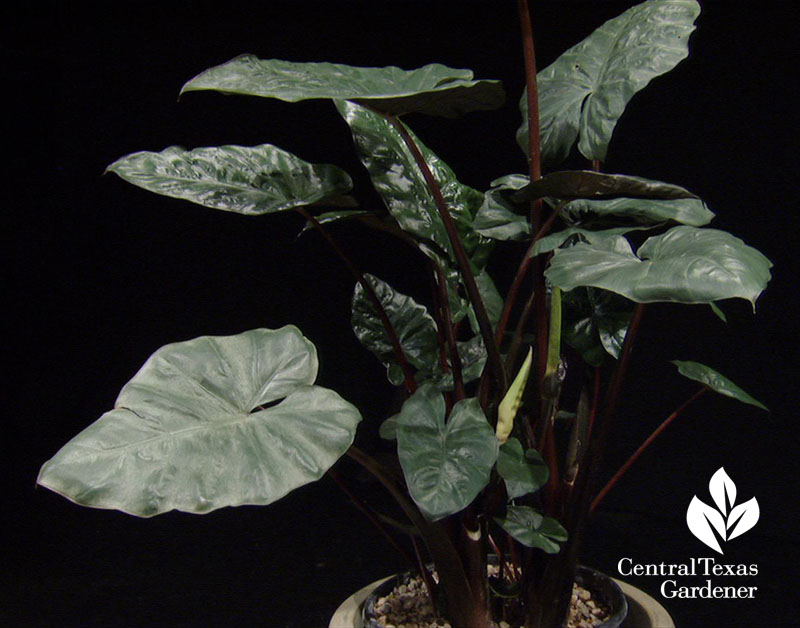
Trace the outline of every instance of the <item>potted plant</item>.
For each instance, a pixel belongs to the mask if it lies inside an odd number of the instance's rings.
[[[295,327],[251,330],[232,337],[205,337],[160,348],[122,390],[114,408],[73,439],[43,466],[38,482],[81,504],[149,516],[172,510],[202,513],[225,506],[269,503],[322,476],[345,454],[378,478],[408,519],[394,522],[365,509],[365,514],[390,537],[411,532],[415,565],[439,612],[456,626],[480,628],[504,617],[525,626],[561,626],[570,603],[585,520],[619,475],[604,487],[598,472],[628,370],[629,359],[646,302],[715,303],[737,297],[754,303],[769,279],[769,260],[729,233],[706,227],[714,215],[697,196],[677,185],[602,171],[611,136],[628,100],[654,78],[683,60],[700,6],[688,0],[649,1],[627,10],[537,74],[527,2],[520,3],[528,87],[520,102],[524,120],[517,139],[528,157],[529,172],[499,178],[485,194],[467,186],[407,127],[402,115],[414,112],[448,117],[499,107],[505,97],[499,83],[436,64],[410,71],[262,60],[247,54],[204,72],[186,84],[183,91],[212,90],[288,100],[328,99],[351,129],[357,152],[385,203],[385,211],[365,210],[350,197],[351,178],[336,166],[313,164],[272,145],[167,150],[124,156],[108,169],[142,188],[217,209],[253,215],[293,210],[333,249],[354,276],[352,326],[359,340],[386,366],[387,376],[407,397],[398,414],[385,419],[380,433],[395,444],[396,467],[352,445],[361,412],[333,391],[314,385],[318,367],[315,346]],[[353,220],[396,236],[409,245],[409,253],[425,259],[432,288],[429,303],[420,303],[357,267],[335,234]],[[694,399],[709,389],[758,406],[756,401],[708,366],[681,361],[677,371],[702,384]],[[524,242],[517,272],[503,298],[486,269],[490,256],[517,252],[514,242]],[[567,158],[584,160],[584,168],[563,169]],[[499,557],[498,574],[486,568],[491,554]],[[428,571],[432,560],[439,582]]]

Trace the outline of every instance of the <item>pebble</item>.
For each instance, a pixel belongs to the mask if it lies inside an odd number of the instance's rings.
[[[388,595],[378,599],[375,608],[379,625],[385,628],[451,628],[451,624],[443,618],[436,618],[424,583],[418,578],[413,578],[397,587]],[[577,585],[574,585],[567,628],[593,628],[602,623],[608,617],[608,610],[591,598],[591,592]],[[515,628],[510,624],[503,620],[497,624],[497,628]]]

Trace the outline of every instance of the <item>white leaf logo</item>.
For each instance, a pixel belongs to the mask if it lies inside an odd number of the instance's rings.
[[[707,505],[695,495],[689,505],[686,516],[689,529],[698,539],[709,547],[722,554],[724,553],[720,543],[737,537],[751,529],[758,521],[760,514],[758,503],[755,497],[739,505],[735,505],[736,495],[736,485],[722,467],[712,477],[709,484],[709,491],[717,508]]]

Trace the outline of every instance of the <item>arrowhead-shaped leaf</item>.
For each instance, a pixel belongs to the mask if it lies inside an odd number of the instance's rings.
[[[337,101],[337,109],[350,126],[360,158],[370,174],[374,186],[382,197],[390,213],[401,228],[415,238],[424,252],[444,266],[457,267],[448,236],[441,220],[433,197],[414,158],[397,130],[381,115],[351,102]],[[478,234],[473,227],[473,220],[483,201],[483,194],[460,183],[451,169],[426,147],[415,138],[417,144],[434,177],[438,183],[469,257],[478,270],[484,267],[493,246],[492,241]]]
[[[618,293],[631,300],[642,303],[663,301],[685,303],[708,303],[716,300],[735,297],[744,298],[754,304],[769,280],[771,263],[762,254],[726,232],[710,229],[699,229],[687,226],[677,226],[659,236],[651,237],[639,248],[638,256],[633,253],[628,242],[621,236],[608,242],[580,243],[574,246],[556,250],[550,265],[545,274],[552,283],[566,291],[582,286],[591,286]]]
[[[515,438],[509,438],[500,448],[497,463],[497,470],[500,476],[505,480],[508,498],[514,499],[538,490],[547,482],[549,475],[549,470],[541,456],[534,448],[524,451],[520,441]]]
[[[292,490],[320,478],[351,445],[360,416],[356,408],[330,390],[313,385],[319,367],[315,348],[297,329],[289,326],[276,330],[258,329],[227,337],[204,337],[165,346],[154,353],[120,393],[114,408],[76,436],[40,469],[39,483],[82,505],[119,510],[146,517],[172,510],[201,513],[227,506],[272,503]]]
[[[509,506],[505,518],[495,518],[496,522],[509,534],[515,539],[527,547],[539,548],[549,554],[559,553],[560,548],[559,543],[567,540],[567,532],[555,519],[542,515],[529,506]]]
[[[338,197],[352,188],[352,182],[346,173],[335,166],[310,164],[290,153],[266,144],[253,147],[229,146],[201,148],[190,150],[172,146],[159,153],[139,152],[123,157],[107,168],[127,181],[152,192],[170,197],[184,199],[210,208],[250,215],[266,214],[313,204],[328,198]]]
[[[659,199],[633,198],[623,197],[605,200],[597,200],[579,199],[568,202],[561,210],[562,214],[568,215],[578,220],[587,213],[602,217],[609,216],[615,216],[633,219],[642,224],[656,224],[668,221],[699,227],[708,224],[714,217],[714,213],[710,211],[704,202],[697,198]]]
[[[398,455],[411,496],[427,519],[436,520],[459,511],[471,503],[489,481],[490,473],[498,454],[498,442],[477,400],[472,398],[456,402],[445,424],[445,403],[442,395],[433,385],[423,385],[404,404],[397,421],[397,432]]]
[[[587,170],[567,170],[554,172],[528,184],[513,195],[513,199],[518,202],[547,197],[562,199],[605,199],[617,197],[625,197],[629,199],[658,199],[663,200],[686,199],[696,199],[695,195],[681,186],[629,175],[599,173]]]
[[[755,526],[760,516],[760,509],[757,501],[755,497],[745,502],[734,507],[729,514],[727,526],[729,530],[733,525],[733,529],[728,533],[728,540],[735,538],[746,532]]]
[[[732,398],[744,403],[755,406],[768,411],[767,407],[747,393],[727,378],[709,367],[699,363],[690,361],[678,361],[676,360],[671,362],[677,367],[680,374],[688,378],[701,383],[715,392]]]
[[[552,164],[562,160],[568,155],[575,140],[579,138],[579,150],[586,158],[604,161],[613,131],[629,100],[654,78],[669,71],[688,55],[688,39],[694,28],[694,22],[700,12],[699,4],[693,0],[651,0],[633,7],[604,24],[583,41],[566,51],[552,64],[538,73],[540,128],[543,162]],[[517,134],[518,143],[527,152],[528,117],[526,97],[524,93],[520,103],[524,122]]]
[[[290,102],[312,99],[338,99],[359,101],[386,113],[395,114],[417,112],[448,117],[455,117],[469,111],[494,109],[504,104],[505,96],[501,82],[492,80],[473,80],[473,71],[450,68],[440,64],[430,64],[418,69],[407,71],[396,67],[368,68],[329,63],[300,63],[277,60],[262,60],[251,54],[244,54],[216,67],[210,68],[188,82],[181,91],[214,90],[226,93],[275,98]]]
[[[686,518],[689,529],[697,538],[709,547],[720,553],[724,553],[714,533],[714,528],[724,541],[726,534],[725,521],[722,514],[713,508],[709,506],[694,496],[687,510]]]
[[[419,370],[430,370],[433,364],[438,362],[439,352],[437,327],[435,322],[428,312],[426,307],[417,303],[410,297],[394,290],[389,284],[371,275],[365,275],[365,279],[370,282],[390,321],[397,334],[405,355],[410,364]],[[384,326],[361,284],[356,284],[352,301],[351,324],[356,335],[363,345],[388,367],[398,364],[391,342]],[[403,375],[399,367],[388,372],[390,381],[397,386],[403,383]]]

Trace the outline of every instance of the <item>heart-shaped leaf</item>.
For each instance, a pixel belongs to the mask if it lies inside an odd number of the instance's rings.
[[[272,59],[262,60],[251,54],[243,54],[223,64],[208,69],[184,85],[182,91],[213,90],[225,93],[275,98],[290,102],[312,99],[339,99],[359,101],[386,113],[395,114],[417,112],[448,117],[455,117],[469,111],[496,109],[504,104],[505,96],[501,82],[492,80],[473,80],[473,71],[453,69],[440,64],[430,64],[418,69],[408,71],[395,67],[371,68],[329,63],[298,63]]]
[[[351,445],[360,416],[357,409],[330,390],[313,385],[318,369],[316,350],[297,328],[289,326],[276,330],[258,329],[227,337],[204,337],[165,346],[155,352],[121,391],[114,408],[75,437],[43,466],[37,482],[80,504],[118,510],[145,517],[173,510],[202,513],[226,506],[272,503],[292,490],[320,478]]]
[[[335,198],[352,189],[351,178],[336,166],[310,164],[290,153],[266,144],[253,147],[231,146],[211,147],[188,150],[174,146],[157,153],[144,151],[125,156],[110,165],[108,169],[133,184],[158,194],[190,201],[210,208],[250,215],[266,214],[313,204],[328,198]]]
[[[659,236],[651,237],[639,248],[638,256],[633,253],[628,242],[621,236],[608,242],[580,243],[570,247],[557,249],[545,274],[552,283],[566,291],[582,286],[591,286],[615,292],[633,301],[644,303],[663,301],[685,303],[709,303],[720,299],[737,297],[746,299],[755,305],[755,301],[769,281],[771,262],[759,252],[728,233],[717,230],[678,226]]]
[[[436,520],[459,511],[468,506],[488,483],[491,470],[498,456],[498,442],[476,398],[465,399],[455,404],[445,424],[446,409],[443,395],[433,386],[429,384],[420,387],[404,404],[397,421],[398,455],[411,496],[424,515],[431,520]]]
[[[528,184],[514,193],[513,198],[517,203],[547,197],[562,199],[604,199],[618,197],[625,197],[629,199],[657,199],[664,200],[687,199],[696,199],[696,196],[681,186],[629,175],[600,173],[587,170],[566,170],[551,173]]]
[[[361,160],[369,172],[374,186],[382,197],[390,213],[401,228],[415,238],[424,252],[443,266],[457,268],[456,259],[433,197],[414,158],[396,128],[381,115],[351,102],[336,101],[337,108],[350,127]],[[483,201],[483,194],[459,182],[450,168],[418,140],[414,138],[442,193],[471,262],[479,270],[483,268],[493,247],[492,241],[478,234],[473,227],[473,220]]]
[[[709,367],[699,363],[690,361],[678,361],[676,360],[671,362],[677,367],[680,374],[688,378],[701,383],[713,391],[732,398],[744,403],[755,406],[768,411],[766,406],[751,396],[727,378]]]
[[[505,480],[508,498],[514,499],[538,490],[547,482],[549,475],[549,470],[541,456],[534,448],[524,451],[520,441],[515,438],[510,438],[501,445],[497,461],[497,470],[500,476]]]
[[[654,78],[669,71],[688,55],[688,39],[694,29],[694,22],[700,12],[700,5],[695,0],[651,0],[631,8],[594,31],[588,38],[566,51],[552,64],[538,73],[540,132],[543,162],[553,164],[565,159],[577,138],[579,151],[588,159],[604,161],[613,131],[629,100]],[[528,119],[527,96],[523,94],[520,103],[524,123],[517,133],[517,141],[527,154]]]
[[[365,275],[365,279],[370,282],[397,335],[406,358],[410,364],[419,370],[429,371],[439,358],[438,334],[436,324],[425,306],[418,304],[410,297],[394,290],[389,284],[371,275]],[[353,296],[351,322],[354,331],[360,342],[380,360],[388,369],[389,380],[395,385],[402,385],[404,377],[399,365],[386,329],[361,284],[356,284]]]
[[[714,217],[714,213],[710,211],[704,202],[698,198],[656,199],[640,198],[628,198],[623,197],[603,200],[575,199],[562,206],[561,213],[570,216],[574,219],[579,219],[588,214],[601,217],[614,216],[633,219],[640,223],[649,224],[656,224],[668,221],[699,227],[708,224]]]
[[[568,540],[567,532],[555,519],[543,515],[528,506],[508,506],[505,518],[495,518],[496,522],[510,535],[519,542],[527,547],[538,548],[549,554],[559,553],[560,548],[559,543]]]

